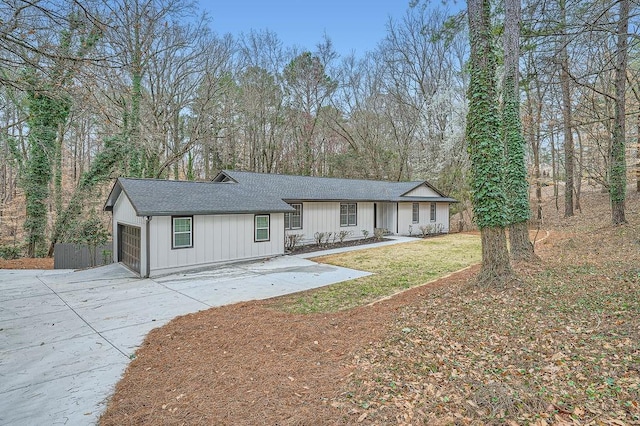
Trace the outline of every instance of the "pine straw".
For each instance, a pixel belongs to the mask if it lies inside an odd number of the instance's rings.
[[[640,424],[640,203],[637,194],[629,194],[627,214],[630,224],[620,227],[609,226],[607,195],[594,192],[583,196],[583,214],[565,220],[547,206],[544,228],[551,230],[550,236],[537,246],[539,263],[514,265],[521,283],[504,289],[479,288],[473,285],[478,266],[369,306],[331,314],[289,314],[273,310],[274,301],[245,303],[183,316],[150,333],[119,385],[101,421],[101,425],[140,424],[304,425],[371,424]]]
[[[349,410],[336,409],[345,384],[349,381],[354,367],[351,363],[353,352],[362,349],[383,338],[401,300],[406,304],[413,298],[426,297],[430,289],[416,289],[393,300],[334,314],[291,314],[275,311],[270,308],[271,301],[237,304],[180,317],[150,333],[117,388],[101,421],[103,425],[144,424],[312,425],[321,424],[349,424],[352,420]],[[467,270],[460,274],[459,281],[468,280],[472,273]]]

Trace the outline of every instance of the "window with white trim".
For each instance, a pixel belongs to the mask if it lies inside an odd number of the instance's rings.
[[[294,230],[302,228],[302,203],[296,203],[294,204],[290,204],[295,210],[295,212],[286,212],[284,215],[285,230]]]
[[[357,203],[340,203],[340,227],[351,226],[357,226]]]
[[[176,249],[179,248],[188,248],[193,247],[193,227],[192,229],[193,221],[193,217],[172,217],[172,248]]]
[[[412,223],[417,224],[415,223],[419,223],[419,203],[412,203]]]
[[[270,215],[255,215],[255,241],[257,242],[270,241]]]
[[[430,218],[431,222],[435,222],[436,220],[436,203],[431,203],[430,206]]]

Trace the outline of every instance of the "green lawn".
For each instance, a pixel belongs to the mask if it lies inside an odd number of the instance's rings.
[[[280,298],[275,304],[277,308],[288,312],[305,313],[333,312],[367,304],[406,289],[421,285],[479,262],[481,258],[481,248],[479,236],[464,234],[452,234],[424,240],[319,257],[312,259],[318,262],[365,271],[372,272],[372,275],[317,289]]]

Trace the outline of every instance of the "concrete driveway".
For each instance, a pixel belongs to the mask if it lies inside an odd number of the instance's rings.
[[[151,329],[161,326],[177,316],[235,302],[266,298],[309,289],[363,276],[369,273],[315,263],[297,256],[285,256],[258,262],[222,266],[199,272],[182,273],[160,278],[146,279],[135,278],[127,269],[118,264],[82,271],[34,271],[0,270],[0,425],[94,425],[106,406],[106,401],[136,350]]]

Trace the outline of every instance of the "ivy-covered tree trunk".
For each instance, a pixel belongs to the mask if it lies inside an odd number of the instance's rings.
[[[82,174],[80,181],[71,198],[67,206],[59,215],[57,219],[52,233],[48,256],[53,256],[55,244],[59,241],[67,239],[71,241],[70,231],[77,228],[78,220],[81,218],[86,199],[92,192],[96,186],[109,180],[113,171],[125,161],[127,153],[127,150],[122,137],[116,137],[105,140],[103,150],[96,156],[91,165],[90,169]]]
[[[504,168],[504,148],[501,140],[495,77],[496,59],[492,41],[490,18],[490,0],[468,0],[468,10],[471,52],[471,76],[469,90],[469,111],[467,117],[467,135],[472,166],[473,209],[476,222],[481,231],[482,247],[482,268],[479,279],[480,283],[497,284],[511,278],[513,273],[510,265],[505,232],[507,221],[507,201],[503,186]]]
[[[610,157],[610,182],[609,189],[612,212],[612,224],[617,225],[626,223],[625,214],[626,182],[625,135],[625,118],[627,54],[627,43],[629,19],[629,0],[620,0],[620,7],[617,34],[618,38],[617,43],[615,78],[615,118]]]
[[[26,163],[26,174],[23,184],[26,197],[26,219],[24,225],[27,236],[27,257],[36,257],[39,248],[44,244],[48,217],[47,200],[49,196],[49,184],[52,178],[52,164],[55,156],[58,131],[66,121],[69,113],[70,105],[68,99],[55,97],[46,90],[38,90],[33,86],[28,93],[28,100],[29,118],[27,122],[29,129],[29,156]],[[34,86],[38,84],[34,82]]]
[[[520,0],[505,0],[505,19],[503,39],[504,45],[504,62],[505,74],[503,84],[502,126],[506,158],[506,172],[505,187],[508,203],[509,237],[512,258],[525,260],[534,258],[533,246],[529,239],[528,221],[530,217],[529,190],[525,160],[525,144],[520,116],[520,104],[518,79],[519,63]]]

